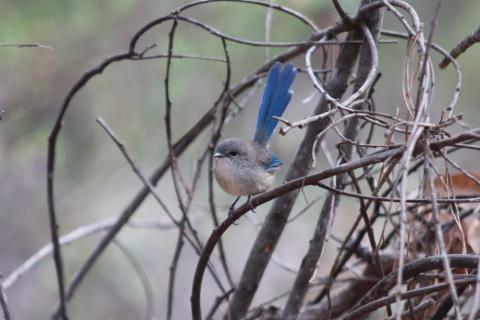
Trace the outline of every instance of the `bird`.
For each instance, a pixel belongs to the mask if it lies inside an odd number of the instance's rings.
[[[252,196],[264,192],[273,185],[276,173],[284,163],[269,149],[269,143],[278,121],[278,117],[282,116],[292,97],[293,92],[290,88],[295,78],[297,70],[291,62],[282,67],[281,63],[275,62],[269,70],[259,109],[255,133],[252,141],[239,138],[228,138],[219,142],[214,151],[214,175],[219,185],[226,193],[237,197],[229,209],[229,217],[234,211],[235,205],[242,196],[247,196],[250,207],[255,212],[251,200]]]

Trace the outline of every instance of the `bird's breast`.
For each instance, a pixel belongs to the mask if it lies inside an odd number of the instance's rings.
[[[226,158],[215,159],[214,175],[217,181],[220,186],[225,192],[235,196],[242,196],[258,194],[265,191],[272,186],[275,176],[274,172],[268,172],[259,166],[251,165],[247,163],[242,163],[242,161],[236,161]]]

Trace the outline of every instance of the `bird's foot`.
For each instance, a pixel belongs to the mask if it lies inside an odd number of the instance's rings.
[[[238,201],[240,198],[241,197],[237,197],[237,198],[232,204],[229,208],[228,213],[228,217],[230,218],[233,214],[235,210],[235,206]]]
[[[254,213],[256,213],[255,208],[253,205],[252,201],[252,197],[250,194],[248,197],[248,200],[247,200],[251,210]]]
[[[235,209],[234,205],[233,205],[229,207],[228,213],[228,217],[231,217],[233,214],[235,210]]]

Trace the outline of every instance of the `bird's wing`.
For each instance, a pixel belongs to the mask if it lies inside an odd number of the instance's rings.
[[[276,170],[283,165],[283,163],[275,154],[271,153],[270,154],[270,159],[269,163],[265,167],[267,171],[274,171]]]
[[[256,149],[257,147],[256,154],[255,152],[257,158],[256,160],[265,170],[270,171],[274,171],[278,169],[279,167],[283,165],[283,163],[275,154],[261,146],[257,144],[256,145]]]

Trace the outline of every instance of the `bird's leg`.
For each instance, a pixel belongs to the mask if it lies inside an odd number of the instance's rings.
[[[235,209],[235,206],[238,201],[241,197],[240,195],[239,197],[237,197],[235,201],[232,204],[229,209],[228,214],[229,218],[232,215]]]
[[[255,209],[252,203],[252,195],[249,195],[248,197],[248,201],[247,199],[249,206],[250,204],[251,211],[254,213],[256,213]]]

